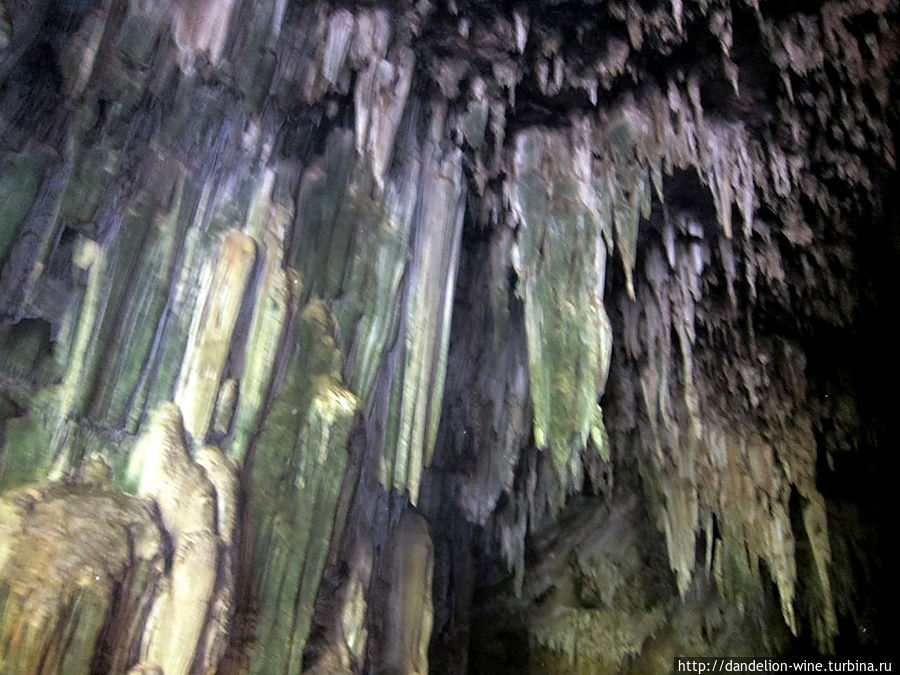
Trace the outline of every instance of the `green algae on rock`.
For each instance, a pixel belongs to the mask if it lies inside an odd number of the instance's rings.
[[[898,11],[892,0],[789,4],[708,0],[349,3],[321,0],[0,1],[0,552],[0,669],[29,672],[38,650],[46,653],[44,669],[71,672],[464,672],[468,670],[657,672],[678,653],[877,652],[890,644],[892,609],[883,589],[895,566],[888,557],[893,400],[879,394],[897,355],[883,321],[898,260],[896,179]],[[71,565],[80,561],[112,572],[83,578]],[[138,533],[157,548],[125,551]]]

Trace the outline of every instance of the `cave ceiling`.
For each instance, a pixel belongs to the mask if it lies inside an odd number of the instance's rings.
[[[896,560],[889,544],[899,358],[891,328],[900,253],[896,151],[900,9],[896,0],[570,0],[562,1],[0,0],[0,670],[4,673],[643,673],[670,672],[675,655],[890,655]]]

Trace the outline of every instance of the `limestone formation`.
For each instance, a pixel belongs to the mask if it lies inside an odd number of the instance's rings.
[[[887,325],[900,253],[897,156],[900,8],[895,0],[838,0],[780,3],[751,0],[435,0],[351,3],[328,0],[0,0],[0,671],[5,673],[668,672],[675,654],[883,654],[892,647],[889,453],[895,440],[897,351]]]

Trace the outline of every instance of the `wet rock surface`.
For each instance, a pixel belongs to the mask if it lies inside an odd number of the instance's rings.
[[[675,654],[883,653],[888,650],[894,562],[887,550],[897,357],[887,323],[898,256],[896,147],[900,21],[892,0],[781,4],[744,0],[349,3],[223,0],[60,2],[0,1],[0,589],[0,669],[12,672],[338,672],[666,672]],[[138,529],[151,548],[128,548]],[[103,568],[94,585],[79,570]],[[41,568],[53,581],[38,589]]]

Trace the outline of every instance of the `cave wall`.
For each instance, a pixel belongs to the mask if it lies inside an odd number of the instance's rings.
[[[896,168],[898,8],[895,2],[593,1],[359,3],[220,0],[3,0],[0,13],[0,667],[5,672],[497,672],[666,672],[674,654],[875,652],[885,648],[892,585],[886,538],[893,400],[878,386],[892,382],[898,361],[884,322],[897,257]]]

